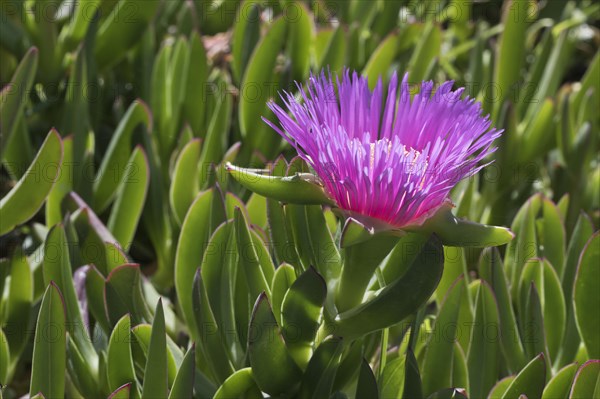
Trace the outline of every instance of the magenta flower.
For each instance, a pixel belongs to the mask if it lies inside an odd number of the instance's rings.
[[[280,126],[265,119],[268,124],[290,143],[318,175],[327,193],[342,210],[365,225],[396,229],[420,225],[444,205],[450,203],[449,192],[461,180],[477,173],[484,166],[479,163],[494,150],[492,143],[502,132],[491,128],[490,116],[483,116],[480,104],[469,98],[461,98],[465,89],[452,90],[453,81],[445,82],[434,91],[434,82],[422,82],[420,92],[411,99],[407,75],[403,79],[398,97],[398,79],[396,73],[391,77],[386,96],[380,79],[373,92],[369,91],[367,79],[346,71],[341,81],[336,80],[336,84],[322,72],[320,76],[312,76],[305,88],[299,86],[304,101],[298,102],[290,92],[281,96],[287,110],[270,101],[269,106],[279,120]]]

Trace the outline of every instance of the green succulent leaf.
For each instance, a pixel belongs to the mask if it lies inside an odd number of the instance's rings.
[[[503,399],[509,399],[518,398],[523,395],[528,398],[541,398],[545,384],[546,378],[546,361],[543,354],[541,353],[537,356],[526,365],[512,381],[504,393],[501,397]]]
[[[369,364],[364,358],[361,365],[357,382],[356,395],[355,397],[358,399],[365,398],[379,398],[379,392],[377,384],[377,381]]]
[[[459,278],[448,292],[442,304],[435,322],[430,340],[427,345],[422,367],[423,389],[423,394],[428,395],[452,384],[452,376],[451,369],[448,365],[449,359],[452,359],[454,348],[454,341],[456,337],[457,320],[462,297],[465,293],[465,283],[463,278]],[[445,337],[440,340],[439,337]]]
[[[0,201],[0,210],[2,214],[0,221],[0,235],[3,235],[14,229],[18,225],[24,223],[34,216],[42,206],[48,194],[56,181],[60,171],[59,167],[63,154],[62,141],[58,132],[52,129],[42,144],[35,158],[23,176],[17,183]]]
[[[141,398],[167,398],[168,393],[167,352],[167,347],[164,314],[162,300],[159,300],[156,308],[148,350],[145,370],[144,375],[144,381]]]
[[[405,273],[401,277],[390,283],[374,298],[360,305],[337,316],[333,326],[335,334],[349,339],[359,337],[363,335],[395,324],[414,312],[429,298],[434,291],[441,277],[443,266],[443,249],[440,241],[436,236],[432,236],[429,241],[425,244],[417,257]]]
[[[438,211],[420,227],[409,227],[405,230],[419,232],[434,233],[438,236],[444,245],[449,246],[484,247],[505,245],[514,239],[514,235],[509,229],[502,227],[485,225],[472,222],[456,217],[451,211],[449,207],[444,206]]]
[[[521,312],[525,314],[525,305],[527,298],[530,283],[534,282],[536,287],[539,291],[544,321],[544,332],[548,347],[548,351],[552,359],[555,359],[561,345],[566,316],[566,306],[559,279],[553,267],[545,260],[532,260],[525,265],[522,272],[520,283],[520,296]]]
[[[413,352],[411,348],[407,348],[405,361],[404,382],[404,386],[402,396],[403,399],[407,399],[417,397],[423,397],[422,388],[422,382],[417,361]]]
[[[250,399],[259,399],[263,397],[254,379],[252,367],[249,367],[238,370],[233,374],[222,384],[214,395],[214,399],[227,399],[235,397],[240,397],[244,395]]]
[[[600,308],[600,293],[597,284],[600,279],[600,269],[598,266],[600,263],[600,232],[596,232],[589,240],[584,248],[579,261],[573,294],[574,302],[574,309],[578,328],[590,358],[595,359],[600,359],[600,343],[598,339],[598,331],[600,331],[600,315],[598,311]]]
[[[193,347],[187,351],[187,352],[177,373],[169,394],[169,399],[188,398],[193,397],[194,380],[195,372],[195,348]]]
[[[238,83],[241,81],[246,69],[249,60],[256,45],[260,38],[260,16],[261,8],[260,3],[254,0],[245,0],[242,4],[239,10],[236,22],[234,27],[232,41],[232,52],[233,58],[231,64],[234,80]]]
[[[190,207],[183,222],[178,242],[175,260],[175,287],[182,309],[182,313],[193,337],[197,341],[199,337],[195,323],[192,299],[193,281],[196,270],[201,264],[205,248],[218,225],[225,221],[225,210],[223,201],[217,188],[202,192],[198,195]]]
[[[491,250],[487,249],[483,251],[480,261],[479,271],[481,278],[488,282],[491,286],[498,305],[498,309],[500,336],[501,347],[509,369],[515,373],[522,369],[526,363],[525,353],[519,331],[517,327],[516,318],[512,304],[507,279],[498,250],[493,247]]]
[[[140,38],[149,25],[148,23],[155,15],[160,3],[157,1],[153,1],[146,3],[141,0],[120,0],[99,27],[96,40],[95,53],[95,57],[98,64],[101,68],[106,68],[121,60]]]
[[[265,36],[259,41],[250,58],[244,72],[241,85],[242,91],[239,106],[239,124],[242,137],[246,139],[249,147],[258,151],[268,158],[272,158],[280,140],[278,135],[274,134],[267,125],[262,122],[261,117],[267,114],[266,102],[272,95],[269,89],[273,84],[276,78],[273,72],[276,64],[277,57],[283,45],[288,27],[284,18],[277,18],[271,25]]]
[[[271,295],[272,309],[278,325],[282,325],[281,316],[282,303],[286,294],[293,283],[296,279],[296,275],[294,269],[291,265],[284,263],[277,268],[275,272],[271,287]]]
[[[3,327],[6,334],[5,341],[10,349],[10,356],[11,364],[15,364],[27,341],[27,335],[20,333],[28,328],[34,293],[34,286],[33,275],[30,263],[24,253],[17,252],[11,257],[10,264],[10,282],[8,286],[8,296],[5,311],[3,308]],[[2,381],[6,381],[6,377]]]
[[[114,133],[97,172],[97,177],[94,181],[94,208],[97,212],[101,212],[105,210],[113,199],[124,176],[131,152],[132,144],[132,138],[134,130],[139,124],[144,124],[147,129],[151,131],[151,121],[152,119],[150,111],[146,104],[140,100],[136,100],[131,105],[121,120]]]
[[[69,249],[63,225],[60,224],[53,227],[48,233],[44,247],[44,259],[43,272],[45,284],[49,284],[52,282],[56,285],[62,294],[66,311],[67,330],[70,337],[76,345],[77,349],[86,360],[87,372],[94,377],[98,372],[98,357],[83,321],[80,309],[79,302],[75,288],[72,275],[73,271],[69,256]]]
[[[9,344],[6,336],[3,329],[0,327],[0,377],[1,381],[8,381],[8,377],[9,373],[11,357]]]
[[[389,34],[378,46],[371,56],[362,72],[363,75],[368,77],[368,81],[370,89],[374,88],[381,76],[385,76],[395,58],[398,47],[398,34]]]
[[[135,372],[131,349],[131,319],[129,315],[124,315],[117,323],[111,333],[108,345],[107,354],[107,366],[108,386],[111,391],[117,391],[126,385],[128,386],[127,391],[127,397],[135,398],[139,398],[140,394]]]
[[[286,203],[307,205],[312,204],[322,205],[320,204],[335,205],[327,196],[324,191],[322,186],[316,183],[312,175],[299,174],[284,177],[271,175],[262,175],[251,169],[247,169],[228,164],[226,167],[234,179],[246,188],[258,194]]]
[[[489,392],[494,385],[498,375],[498,368],[500,355],[498,338],[500,333],[499,328],[500,319],[496,300],[490,286],[483,280],[479,288],[476,302],[474,326],[471,337],[471,341],[468,354],[469,382],[469,393],[474,397],[486,397]]]
[[[575,376],[569,397],[569,399],[573,399],[596,398],[600,392],[600,386],[598,382],[600,379],[600,360],[596,359],[588,361],[580,367]]]
[[[312,355],[313,344],[320,324],[327,291],[325,280],[320,276],[314,268],[309,268],[293,282],[283,299],[281,307],[281,321],[282,335],[293,358],[300,367],[304,368]]]
[[[150,320],[151,318],[144,298],[139,265],[135,264],[125,264],[112,270],[106,278],[104,289],[104,301],[108,318],[111,324],[114,325],[126,314],[130,314],[135,324]]]
[[[566,398],[571,390],[571,386],[578,368],[577,363],[573,363],[558,371],[548,382],[542,394],[542,399],[562,398]]]
[[[199,139],[193,139],[183,148],[178,157],[174,169],[169,194],[170,205],[173,212],[174,216],[181,226],[188,210],[193,202],[198,191],[199,173],[198,163],[200,154],[201,142]]]
[[[261,265],[261,258],[258,254],[252,238],[251,232],[241,209],[236,207],[234,213],[234,220],[237,242],[237,246],[241,253],[240,260],[240,267],[247,283],[251,299],[255,300],[262,292],[266,292],[269,298],[270,294],[269,280],[263,271]]]
[[[317,348],[306,368],[298,395],[301,398],[311,398],[316,399],[330,396],[332,391],[337,370],[339,366],[340,358],[343,348],[343,340],[337,337],[330,337],[321,343]]]
[[[50,282],[45,291],[38,316],[36,330],[36,337],[47,337],[47,339],[39,339],[34,343],[30,387],[30,392],[39,392],[49,398],[64,398],[65,387],[66,353],[65,304],[61,294],[54,282]]]
[[[267,296],[263,293],[258,297],[253,310],[248,335],[248,355],[255,379],[261,390],[272,395],[281,394],[288,391],[297,384],[301,375],[300,369],[294,361],[287,348],[271,309]]]
[[[34,81],[37,69],[38,61],[38,50],[36,47],[29,49],[21,61],[9,85],[3,88],[0,94],[0,160],[4,160],[4,153],[16,130],[18,122],[22,117],[29,90]]]
[[[196,325],[202,328],[198,332],[200,346],[199,347],[207,361],[213,374],[215,379],[220,382],[226,381],[233,374],[235,370],[231,362],[223,340],[222,336],[210,305],[200,270],[195,273],[193,288],[193,306],[192,310]]]
[[[112,207],[110,216],[107,223],[107,227],[112,233],[121,247],[128,250],[131,246],[144,206],[149,184],[149,164],[144,150],[140,147],[136,147],[133,152],[125,168],[120,185],[116,193],[116,198]]]
[[[108,397],[108,399],[130,399],[132,383],[128,383],[121,386],[111,393]]]

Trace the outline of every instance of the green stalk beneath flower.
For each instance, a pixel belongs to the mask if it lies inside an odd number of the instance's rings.
[[[338,312],[341,313],[349,310],[361,304],[365,293],[370,282],[377,268],[381,262],[394,246],[398,242],[399,238],[391,235],[377,235],[366,241],[356,244],[343,249],[343,263],[342,272],[335,299]]]
[[[441,241],[434,234],[425,245],[406,272],[400,277],[389,283],[372,299],[338,315],[335,320],[333,334],[350,340],[358,338],[372,332],[389,327],[401,321],[416,311],[420,306],[424,304],[435,290],[441,278],[444,264],[443,251]]]

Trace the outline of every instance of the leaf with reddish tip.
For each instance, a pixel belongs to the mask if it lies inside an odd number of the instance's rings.
[[[573,363],[558,371],[555,375],[548,383],[544,389],[542,399],[567,398],[571,387],[572,383],[578,368],[576,363]]]
[[[523,394],[530,399],[539,399],[542,395],[546,380],[546,361],[544,355],[541,353],[529,362],[513,380],[503,395],[501,399],[511,399],[516,398]]]
[[[600,374],[600,360],[596,359],[588,361],[581,366],[577,372],[574,379],[572,388],[568,399],[579,399],[598,398],[600,393]]]
[[[129,383],[122,385],[109,395],[108,399],[128,399],[130,398],[130,394],[132,383]]]
[[[131,385],[127,390],[129,396],[132,387],[134,388],[133,397],[139,397],[130,343],[131,341],[131,332],[130,315],[125,315],[119,321],[111,333],[108,345],[107,354],[107,359],[108,383],[109,389],[118,391],[122,387],[126,385]]]

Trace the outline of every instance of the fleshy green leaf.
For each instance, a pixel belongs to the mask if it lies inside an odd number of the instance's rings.
[[[48,233],[44,247],[44,263],[43,268],[44,282],[47,284],[54,282],[62,294],[65,302],[67,326],[67,330],[70,336],[77,345],[78,349],[87,361],[91,375],[97,375],[97,370],[98,358],[84,324],[80,310],[79,303],[73,280],[72,272],[73,272],[69,256],[69,249],[63,226],[59,224],[53,227]]]
[[[28,328],[34,294],[33,289],[34,282],[30,264],[25,254],[17,252],[12,257],[10,261],[10,283],[8,287],[8,296],[5,310],[3,309],[4,322],[3,328],[6,333],[6,342],[10,348],[11,363],[16,362],[27,341],[27,334],[21,333]],[[6,381],[6,377],[4,379],[0,381]]]
[[[459,278],[448,292],[448,293],[442,304],[435,322],[430,340],[427,344],[422,367],[423,389],[424,394],[428,395],[445,387],[451,386],[451,368],[448,367],[449,359],[452,359],[454,348],[454,342],[456,338],[456,322],[460,307],[461,298],[465,290],[464,278]],[[444,337],[442,340],[438,337]]]
[[[156,1],[146,2],[142,0],[120,0],[102,23],[99,28],[96,39],[95,54],[98,65],[103,68],[113,65],[124,57],[127,51],[136,44],[149,25],[149,21],[153,18],[159,6],[160,2]],[[135,10],[135,15],[130,13]]]
[[[540,354],[530,361],[512,381],[502,396],[502,399],[511,399],[518,398],[523,395],[530,399],[537,399],[541,398],[546,379],[546,362],[543,354]]]
[[[372,90],[375,86],[379,78],[385,78],[388,70],[396,55],[398,47],[398,34],[391,34],[383,40],[375,50],[371,56],[362,72],[364,76],[368,77],[369,88]]]
[[[122,248],[128,250],[131,246],[144,206],[149,182],[149,167],[145,152],[141,147],[136,147],[131,156],[125,168],[119,188],[117,189],[115,202],[112,207],[110,216],[108,220],[107,227],[112,233]]]
[[[544,389],[541,399],[567,398],[570,391],[572,383],[578,368],[576,362],[565,367],[556,373],[556,374],[548,383]]]
[[[301,81],[307,76],[309,69],[311,57],[310,51],[313,40],[315,28],[312,16],[309,10],[303,2],[293,2],[293,6],[289,8],[288,24],[290,29],[288,42],[289,56],[292,61],[291,66],[292,70],[291,75],[294,80]]]
[[[114,391],[109,395],[108,399],[130,399],[132,383],[128,383],[121,386]]]
[[[568,399],[578,399],[597,398],[600,393],[600,384],[597,382],[600,381],[600,360],[594,359],[588,361],[580,367],[575,376],[570,394]]]
[[[239,9],[233,32],[232,42],[232,54],[231,69],[236,83],[239,83],[242,79],[252,52],[260,38],[260,19],[261,5],[255,0],[245,0]]]
[[[175,262],[175,287],[182,309],[183,316],[193,337],[198,341],[197,328],[195,324],[192,297],[193,282],[196,269],[201,265],[205,248],[215,228],[225,220],[225,211],[223,202],[219,195],[217,189],[211,189],[199,194],[190,207],[183,222],[176,253]]]
[[[256,193],[285,203],[300,204],[306,205],[311,204],[322,205],[320,204],[336,205],[327,196],[324,191],[322,186],[314,182],[314,175],[299,174],[284,177],[271,175],[263,175],[256,173],[256,170],[241,168],[227,163],[227,169],[235,180],[239,182],[244,187]]]
[[[51,130],[39,150],[35,158],[23,176],[17,183],[0,201],[0,211],[3,215],[0,219],[0,235],[4,235],[19,225],[27,221],[35,215],[41,207],[54,184],[60,172],[59,166],[61,162],[63,151],[61,138],[56,130]]]
[[[414,312],[431,296],[441,277],[443,266],[443,252],[441,243],[437,237],[432,236],[428,242],[424,245],[419,255],[404,274],[396,280],[390,283],[374,298],[356,307],[337,316],[334,325],[335,334],[347,338],[360,336],[395,324]]]
[[[578,266],[573,295],[574,301],[574,309],[578,328],[590,358],[595,359],[600,359],[600,341],[597,336],[600,329],[600,292],[597,285],[600,280],[600,246],[600,232],[596,232],[587,243],[581,255]]]
[[[111,391],[116,391],[125,385],[129,385],[127,397],[139,398],[139,387],[137,387],[137,383],[130,344],[131,340],[131,332],[130,315],[125,315],[116,324],[110,336],[107,352],[107,364],[108,386]]]
[[[472,397],[486,397],[497,379],[500,353],[499,349],[499,325],[500,321],[497,303],[491,288],[485,281],[482,281],[479,288],[476,301],[474,326],[471,336],[468,357],[469,392]]]
[[[186,354],[178,371],[169,395],[169,399],[189,398],[193,398],[193,393],[195,370],[195,348],[191,348]]]
[[[131,153],[132,142],[132,138],[134,130],[139,124],[144,124],[147,129],[151,131],[151,122],[152,118],[149,110],[146,104],[140,100],[137,100],[132,103],[116,128],[97,172],[97,178],[94,182],[94,208],[97,212],[101,212],[106,209],[114,197],[125,172],[127,163]]]
[[[270,297],[270,289],[267,278],[263,272],[259,256],[253,242],[251,234],[244,216],[240,208],[235,208],[234,215],[234,219],[238,250],[240,251],[240,267],[247,283],[251,300],[255,300],[263,292],[267,293],[267,296]]]
[[[6,335],[4,334],[4,330],[0,327],[0,381],[8,381],[8,377],[11,358],[10,349]]]
[[[49,398],[64,398],[65,386],[66,354],[66,346],[65,313],[64,302],[58,287],[51,281],[45,290],[37,320],[36,331],[36,337],[46,337],[46,339],[37,339],[34,344],[32,362],[30,392],[39,392]]]
[[[192,299],[193,306],[192,310],[196,325],[201,328],[198,332],[200,345],[199,348],[202,352],[207,360],[210,368],[214,375],[216,380],[220,382],[226,381],[235,371],[231,363],[223,342],[219,328],[210,305],[200,270],[198,270],[195,275],[193,285]]]
[[[282,335],[292,356],[298,365],[304,367],[308,362],[312,354],[314,340],[320,323],[328,287],[323,279],[312,266],[303,273],[292,283],[283,300],[281,308],[281,321]]]
[[[252,368],[249,367],[238,370],[233,374],[222,384],[214,395],[214,399],[226,399],[245,396],[246,398],[253,399],[259,399],[263,397],[254,379]]]
[[[163,309],[162,300],[159,300],[156,308],[154,320],[152,326],[152,331],[147,356],[146,366],[144,376],[144,382],[142,390],[142,398],[167,398],[168,390],[167,355],[167,349],[165,323]]]
[[[407,348],[405,361],[405,365],[404,385],[402,397],[404,399],[408,399],[423,396],[422,389],[422,383],[418,364],[414,354],[411,348]]]
[[[0,160],[4,159],[4,153],[15,131],[18,122],[22,117],[29,90],[34,81],[36,73],[38,61],[38,48],[30,48],[21,61],[11,81],[0,93]],[[4,18],[9,18],[3,14]],[[0,235],[5,233],[1,231]]]
[[[358,399],[365,398],[378,398],[379,396],[377,381],[369,364],[366,360],[363,359],[360,370],[357,382],[356,397]]]
[[[199,139],[193,139],[183,148],[179,155],[175,164],[169,191],[169,197],[171,209],[178,223],[181,225],[185,217],[190,206],[193,202],[198,190],[198,184],[199,180],[198,173],[199,169],[198,164],[200,154],[201,144]]]
[[[331,393],[343,347],[342,339],[335,337],[327,339],[320,344],[315,351],[309,362],[303,377],[302,382],[298,396],[301,398],[310,398],[315,399],[329,397]]]
[[[496,98],[495,110],[497,114],[506,98],[511,98],[512,91],[520,79],[521,71],[522,66],[525,60],[525,39],[529,16],[529,1],[525,0],[510,0],[504,4],[503,11],[503,16],[504,30],[501,36],[498,48],[498,56],[496,60],[494,80],[502,92],[501,98]]]
[[[491,251],[486,249],[482,254],[480,262],[479,271],[481,278],[484,279],[491,285],[498,304],[500,337],[502,348],[509,370],[515,373],[519,371],[526,363],[525,355],[513,308],[509,291],[507,277],[505,273],[498,250],[494,247]]]
[[[279,326],[281,324],[281,311],[283,300],[288,290],[296,279],[296,275],[292,266],[284,263],[277,268],[275,272],[271,287],[271,294],[272,310]]]
[[[253,310],[248,335],[248,350],[249,358],[256,382],[263,392],[273,395],[281,394],[288,391],[298,383],[301,372],[289,353],[272,312],[270,305],[264,292],[257,300]]]
[[[285,18],[278,18],[271,25],[267,33],[258,43],[249,60],[242,79],[239,108],[239,121],[241,136],[246,138],[249,148],[261,152],[266,158],[271,158],[280,141],[278,135],[274,134],[266,124],[262,122],[261,117],[267,114],[266,102],[271,95],[270,90],[265,89],[267,83],[272,83],[274,78],[274,69],[278,55],[283,45],[287,28]]]
[[[508,229],[503,227],[485,225],[472,222],[459,218],[453,215],[449,207],[444,206],[433,216],[424,223],[423,226],[407,228],[408,231],[419,231],[435,233],[440,239],[444,245],[449,246],[485,247],[494,246],[499,246],[508,243],[514,238],[514,234]]]

